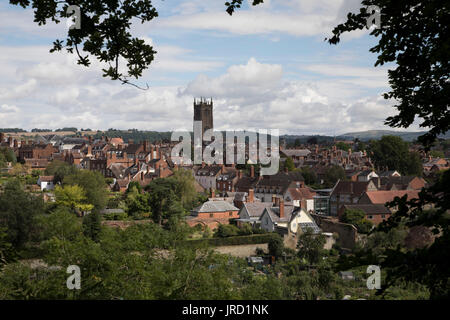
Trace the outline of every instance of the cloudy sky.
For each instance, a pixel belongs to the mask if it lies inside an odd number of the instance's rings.
[[[224,0],[155,0],[154,4],[160,16],[150,23],[133,27],[133,34],[143,38],[154,45],[157,52],[154,62],[138,83],[142,85],[149,84],[150,90],[144,91],[103,78],[100,66],[95,63],[89,68],[78,66],[75,57],[64,53],[48,53],[53,41],[64,37],[67,23],[53,24],[39,27],[33,21],[33,13],[2,1],[0,5],[0,127],[43,128],[57,129],[66,126],[97,129],[136,129],[166,131],[192,128],[193,97],[212,97],[214,101],[214,124],[217,129],[280,129],[282,133],[299,134],[333,134],[372,129],[390,129],[383,125],[383,120],[394,112],[391,102],[383,100],[381,94],[387,90],[387,66],[374,68],[376,56],[367,51],[376,43],[366,30],[347,35],[339,45],[333,47],[324,41],[336,24],[343,21],[347,12],[356,10],[359,6],[359,0],[270,0],[257,7],[246,6],[230,17],[225,11]],[[418,130],[417,124],[409,129]]]

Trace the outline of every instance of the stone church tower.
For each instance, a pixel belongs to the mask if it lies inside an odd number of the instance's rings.
[[[212,100],[208,100],[201,98],[198,100],[194,99],[194,122],[197,121],[201,121],[202,123],[202,141],[203,139],[203,135],[205,131],[209,129],[213,129],[213,104]]]

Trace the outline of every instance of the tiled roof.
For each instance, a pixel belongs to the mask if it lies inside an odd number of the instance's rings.
[[[374,191],[366,192],[366,196],[367,196],[371,203],[376,204],[384,204],[384,203],[393,201],[395,197],[402,197],[407,194],[407,199],[410,200],[416,198],[418,198],[418,193],[420,192],[413,190],[392,190],[390,191]]]
[[[313,192],[308,188],[288,188],[289,193],[290,193],[293,198],[292,200],[312,199],[316,194],[317,193]]]
[[[41,182],[52,182],[54,180],[54,176],[40,176],[39,178]]]

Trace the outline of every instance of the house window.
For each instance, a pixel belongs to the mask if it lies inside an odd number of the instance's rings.
[[[384,220],[385,219],[385,215],[384,214],[381,216]]]
[[[210,213],[210,218],[213,218],[214,216],[214,214],[212,213]]]
[[[229,212],[229,215],[230,217],[233,216],[233,212]]]
[[[373,219],[373,216],[371,215],[368,216],[369,219]]]

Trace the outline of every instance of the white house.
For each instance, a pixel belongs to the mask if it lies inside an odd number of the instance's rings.
[[[54,185],[53,180],[54,180],[54,176],[39,176],[37,183],[40,186],[41,190],[41,191],[48,190],[52,190],[54,189]]]

